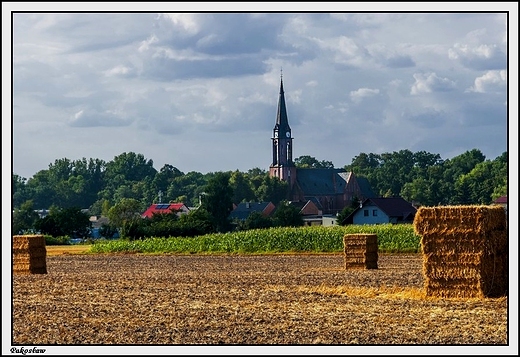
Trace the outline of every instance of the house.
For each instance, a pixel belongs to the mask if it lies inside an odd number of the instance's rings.
[[[189,208],[182,203],[159,203],[157,204],[153,204],[140,216],[143,218],[151,218],[155,214],[171,213],[172,211],[177,213],[178,216],[189,213]]]
[[[508,199],[507,195],[497,198],[494,202],[493,200],[493,204],[502,206],[505,210],[507,214]]]
[[[305,201],[288,201],[289,205],[298,209],[300,213],[304,216],[315,215],[320,215],[323,213],[322,212],[313,201],[314,200],[309,200]]]
[[[363,201],[357,209],[344,219],[343,224],[373,224],[396,223],[413,223],[414,217],[417,210],[411,203],[399,197],[392,197],[388,198],[369,198]]]
[[[246,220],[252,212],[260,212],[265,218],[271,215],[275,208],[274,204],[270,202],[242,202],[237,205],[235,209],[231,212],[229,216],[230,220]]]
[[[343,169],[329,168],[297,168],[293,160],[293,142],[292,131],[289,124],[283,86],[283,79],[280,84],[277,114],[272,136],[272,162],[269,168],[269,175],[288,183],[290,191],[288,201],[304,201],[313,200],[324,215],[335,215],[351,204],[356,198],[360,201],[375,196],[367,180],[363,178],[357,178],[354,174]]]
[[[495,200],[493,202],[494,205],[498,205],[503,207],[506,212],[506,216],[507,214],[507,195],[503,196],[501,196]]]
[[[334,215],[323,215],[321,209],[319,209],[317,205],[318,201],[313,198],[313,199],[305,201],[290,201],[289,204],[291,206],[297,208],[302,216],[305,226],[328,226],[337,225],[336,216]]]

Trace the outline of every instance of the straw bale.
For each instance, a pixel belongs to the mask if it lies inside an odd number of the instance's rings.
[[[438,233],[427,233],[422,236],[420,241],[421,249],[424,254],[437,253],[447,254],[476,253],[486,252],[486,254],[508,252],[508,235],[506,230],[489,231],[485,234],[479,234],[475,232],[457,233],[446,233],[442,234]]]
[[[347,234],[343,237],[344,247],[345,269],[352,269],[361,268],[364,269],[377,269],[378,251],[377,238],[377,234]]]
[[[421,248],[423,255],[423,273],[425,277],[425,285],[428,296],[469,298],[475,297],[499,296],[507,294],[508,284],[508,238],[506,217],[503,208],[498,206],[448,206],[430,208],[422,207],[418,210],[414,220],[414,230],[416,234],[421,235]]]
[[[461,232],[469,231],[477,233],[481,233],[494,230],[505,230],[507,227],[507,223],[505,211],[502,207],[494,205],[482,205],[478,206],[474,205],[466,206],[450,206],[428,207],[419,207],[414,218],[414,230],[417,235],[452,232],[452,231]]]
[[[426,295],[428,296],[444,298],[481,298],[485,297],[483,292],[478,285],[478,281],[474,284],[469,284],[465,281],[455,280],[451,280],[447,281],[443,279],[427,279],[426,290]]]
[[[13,272],[17,274],[47,274],[46,261],[46,252],[45,239],[43,235],[19,235],[13,236],[12,253]]]
[[[43,235],[17,235],[13,236],[13,244],[12,248],[15,249],[31,249],[37,247],[45,247],[45,239]]]

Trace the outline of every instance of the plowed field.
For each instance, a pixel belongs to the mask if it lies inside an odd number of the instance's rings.
[[[479,344],[508,345],[508,323],[507,298],[489,299],[436,299],[423,297],[422,255],[379,254],[378,270],[344,270],[344,255],[259,255],[255,256],[207,255],[66,255],[47,256],[47,274],[13,275],[13,306],[12,343],[23,345],[144,344],[165,345],[218,344],[267,345],[300,344],[363,345],[425,344],[472,345]]]

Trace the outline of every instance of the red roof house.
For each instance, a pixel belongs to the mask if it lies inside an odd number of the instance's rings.
[[[177,212],[178,217],[183,214],[187,214],[189,212],[189,208],[182,203],[160,203],[158,204],[152,204],[141,216],[144,218],[151,218],[153,214],[162,214],[166,213]]]

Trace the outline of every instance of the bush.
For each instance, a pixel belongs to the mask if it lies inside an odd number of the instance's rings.
[[[71,244],[70,239],[70,237],[66,236],[62,236],[54,237],[50,235],[44,235],[46,245],[69,245]]]

